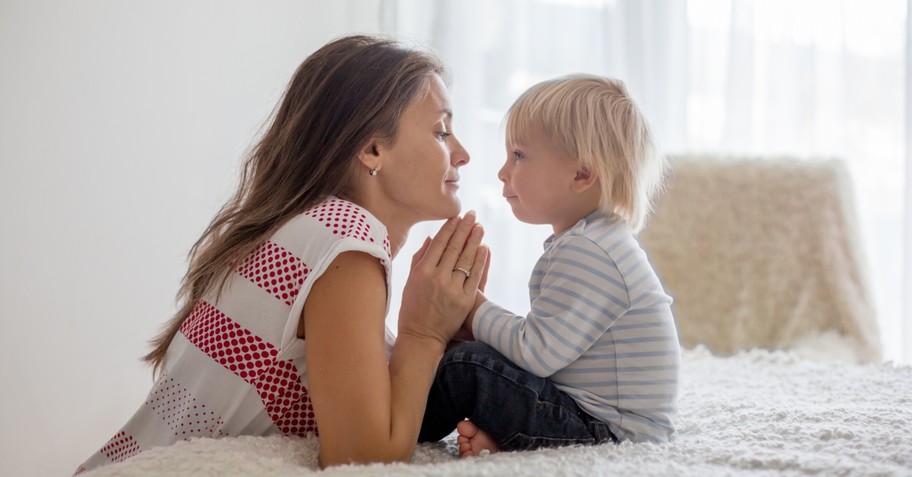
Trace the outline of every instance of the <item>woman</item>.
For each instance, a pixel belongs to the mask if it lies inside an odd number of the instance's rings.
[[[166,445],[191,437],[283,434],[320,436],[320,466],[357,462],[408,461],[413,453],[434,373],[445,347],[472,307],[489,252],[480,243],[483,232],[471,212],[459,219],[458,171],[470,158],[452,132],[452,116],[441,63],[427,53],[406,49],[389,40],[360,35],[334,40],[307,58],[295,73],[269,127],[247,161],[237,190],[190,251],[190,265],[179,293],[182,308],[154,341],[154,349],[144,358],[160,373],[146,402],[118,434],[84,464],[79,471],[122,460],[151,447]],[[385,327],[391,264],[415,222],[449,218],[437,234],[413,256],[410,275],[403,293],[397,340]]]

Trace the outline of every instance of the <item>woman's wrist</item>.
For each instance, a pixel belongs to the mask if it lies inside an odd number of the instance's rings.
[[[415,347],[433,352],[438,352],[442,355],[448,341],[439,336],[432,334],[419,332],[408,328],[398,330],[397,343],[408,344],[410,348]]]

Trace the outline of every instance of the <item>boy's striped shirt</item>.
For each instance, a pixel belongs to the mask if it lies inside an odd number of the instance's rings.
[[[575,399],[583,410],[607,423],[614,434],[622,440],[665,442],[672,433],[678,386],[680,351],[669,297],[665,292],[646,255],[625,223],[595,212],[570,229],[546,240],[544,253],[536,264],[529,283],[531,310],[527,316],[518,316],[488,301],[477,310],[473,326],[475,338],[492,346],[517,365],[538,376],[549,378],[557,387]]]

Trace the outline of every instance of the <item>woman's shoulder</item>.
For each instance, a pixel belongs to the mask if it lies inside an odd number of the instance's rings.
[[[329,196],[293,218],[276,232],[274,239],[278,241],[296,243],[306,247],[312,247],[322,245],[335,248],[339,246],[339,242],[345,242],[355,248],[381,249],[388,257],[390,253],[390,244],[387,231],[384,225],[366,209],[352,202],[333,196]]]

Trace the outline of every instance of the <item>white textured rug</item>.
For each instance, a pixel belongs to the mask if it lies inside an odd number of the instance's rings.
[[[122,463],[103,467],[83,476],[166,476],[179,475],[258,476],[471,476],[534,475],[561,476],[636,475],[641,476],[772,475],[912,475],[912,366],[831,364],[806,360],[793,353],[753,350],[725,358],[715,357],[703,348],[684,351],[679,416],[674,441],[668,445],[630,444],[540,450],[535,452],[503,453],[461,460],[456,457],[454,441],[419,446],[411,464],[348,466],[319,471],[316,464],[317,440],[276,436],[194,440],[144,452]]]

